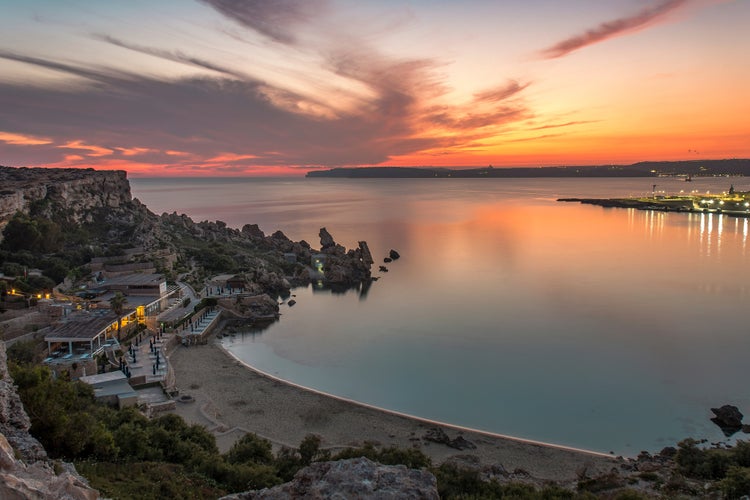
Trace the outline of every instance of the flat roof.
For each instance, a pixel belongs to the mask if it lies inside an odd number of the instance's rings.
[[[117,315],[109,311],[103,310],[99,310],[96,312],[85,311],[72,314],[68,317],[68,320],[57,327],[45,336],[45,341],[89,341],[95,338],[110,325],[117,322]]]
[[[97,284],[102,287],[119,286],[158,286],[167,280],[160,274],[134,273],[105,279],[104,281]]]
[[[160,299],[162,297],[158,294],[154,294],[152,295],[126,295],[125,297],[126,301],[124,305],[125,309],[134,309],[139,306],[144,305],[144,306]],[[95,303],[100,304],[102,308],[109,308],[109,300],[115,296],[116,292],[108,292],[91,301]]]
[[[90,385],[95,386],[102,384],[110,383],[119,380],[127,380],[126,374],[119,370],[115,371],[81,377],[80,376],[79,380]]]
[[[126,380],[117,380],[99,387],[94,387],[94,393],[95,397],[117,396],[121,398],[128,397],[137,397],[137,393],[129,384]]]

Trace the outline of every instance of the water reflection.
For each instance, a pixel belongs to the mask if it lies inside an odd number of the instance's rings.
[[[723,439],[709,419],[709,409],[730,402],[750,412],[746,387],[746,354],[750,349],[743,312],[750,293],[741,273],[747,266],[748,221],[715,214],[686,214],[613,209],[554,202],[559,197],[607,197],[642,191],[645,180],[504,180],[492,183],[415,181],[266,184],[257,189],[250,183],[240,186],[243,197],[263,199],[252,214],[238,213],[237,218],[282,230],[292,238],[314,241],[319,227],[326,226],[337,239],[348,245],[366,238],[377,262],[393,247],[402,255],[370,290],[321,294],[314,286],[294,291],[298,302],[260,336],[252,332],[226,341],[239,357],[262,370],[339,395],[430,418],[557,443],[634,455],[642,449],[657,450],[687,436]],[[306,201],[291,221],[286,211],[288,198]],[[697,188],[717,190],[699,178]]]

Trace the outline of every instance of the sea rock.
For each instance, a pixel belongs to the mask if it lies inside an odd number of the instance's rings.
[[[711,408],[711,411],[715,414],[715,418],[711,418],[711,421],[721,428],[725,435],[729,436],[742,429],[743,424],[742,423],[743,415],[735,405],[724,405],[719,408]]]
[[[382,272],[388,272],[388,268],[385,266],[381,265],[380,267],[379,265],[379,270]]]
[[[400,258],[400,255],[396,250],[392,249],[389,252],[389,256],[392,260],[396,260]]]
[[[325,227],[320,229],[319,234],[321,246],[321,251],[331,247],[335,246],[336,244],[332,236]]]
[[[291,307],[295,305],[296,304],[296,300],[292,299],[288,301],[288,306]]]
[[[296,498],[315,499],[414,499],[435,500],[439,499],[435,477],[427,470],[408,469],[402,465],[392,466],[382,465],[363,457],[347,460],[315,463],[299,471],[292,481],[275,487],[226,496],[222,500],[259,499],[267,500]]]
[[[391,263],[392,261],[392,259],[388,257],[384,258],[384,263]]]

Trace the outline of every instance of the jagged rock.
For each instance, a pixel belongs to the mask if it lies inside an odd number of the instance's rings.
[[[387,257],[383,259],[384,263],[391,263],[392,261],[392,259],[388,257]]]
[[[332,236],[325,227],[320,229],[319,233],[321,246],[321,250],[324,250],[334,246],[336,244]]]
[[[290,241],[288,237],[282,232],[282,231],[278,230],[271,235],[271,238],[276,239],[274,240]]]
[[[379,270],[382,272],[388,272],[388,268],[385,266],[381,265],[380,267],[379,265]]]
[[[358,246],[360,253],[360,258],[363,265],[369,270],[370,266],[374,263],[368,244],[364,241],[359,241]]]
[[[722,429],[725,435],[729,436],[742,429],[743,424],[742,423],[743,415],[735,405],[724,405],[719,408],[711,408],[711,410],[716,416],[710,420]]]
[[[390,466],[378,464],[365,457],[346,460],[315,463],[299,471],[291,482],[271,488],[226,496],[224,500],[259,499],[267,500],[296,498],[315,499],[346,499],[350,498],[365,499],[439,499],[435,477],[426,470],[407,469],[404,465]]]
[[[257,224],[246,224],[241,228],[241,233],[249,237],[262,239],[265,238],[265,234],[259,227]]]
[[[389,252],[389,256],[392,260],[396,260],[400,258],[400,255],[396,250],[392,249]]]

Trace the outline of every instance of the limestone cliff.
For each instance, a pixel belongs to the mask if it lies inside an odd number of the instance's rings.
[[[91,169],[53,169],[0,167],[0,240],[2,236],[1,231],[17,211],[28,215],[34,207],[41,213],[51,215],[52,210],[62,215],[71,223],[93,222],[91,211],[95,209],[117,208],[131,201],[130,187],[124,171],[98,171]]]
[[[7,369],[5,343],[0,341],[0,499],[51,499],[90,500],[99,498],[98,492],[90,488],[82,477],[78,475],[71,464],[61,464],[62,472],[56,473],[41,444],[29,434],[30,421],[16,392]]]

